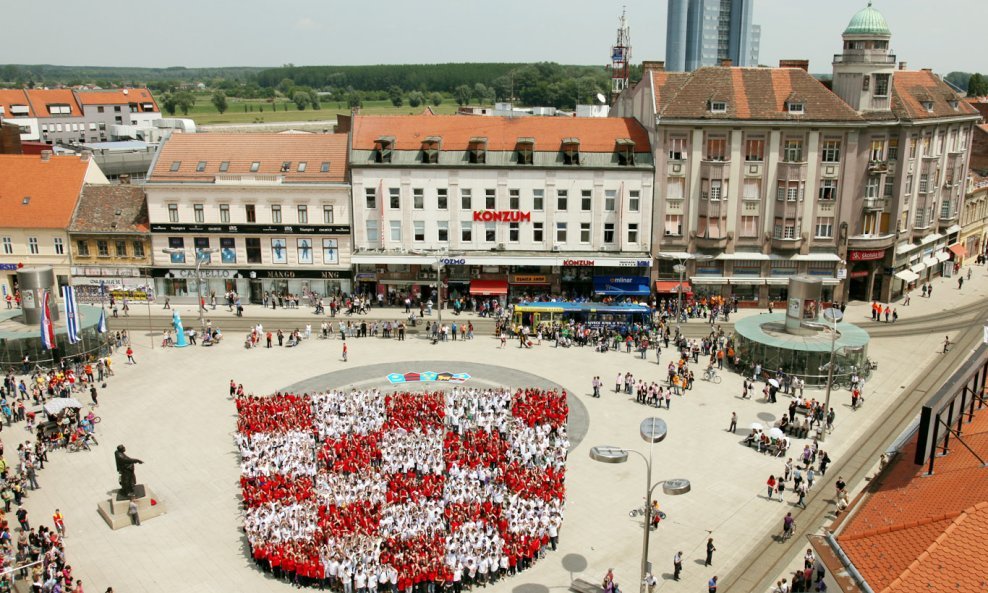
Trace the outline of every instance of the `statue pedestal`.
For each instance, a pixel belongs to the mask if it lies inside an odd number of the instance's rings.
[[[119,490],[115,490],[112,496],[108,499],[98,503],[98,512],[111,529],[115,530],[132,525],[132,519],[128,513],[130,501],[129,497],[121,495]],[[165,505],[155,494],[151,488],[138,483],[134,488],[134,494],[138,509],[138,515],[142,523],[147,520],[158,516],[166,512]],[[151,504],[151,499],[155,499],[155,505]]]

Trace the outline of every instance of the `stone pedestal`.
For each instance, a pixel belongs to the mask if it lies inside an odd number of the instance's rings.
[[[111,498],[98,503],[98,512],[111,529],[115,530],[132,525],[132,520],[128,512],[130,502],[129,497],[121,495],[117,489]],[[158,516],[167,512],[164,504],[155,494],[152,489],[142,484],[137,484],[134,489],[138,511],[138,515],[142,523],[147,520]],[[155,505],[151,504],[151,499],[155,499]]]

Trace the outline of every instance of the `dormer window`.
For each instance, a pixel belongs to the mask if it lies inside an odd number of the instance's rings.
[[[280,171],[280,172],[285,173],[290,171],[291,167],[291,162],[289,161],[284,161],[281,166]]]
[[[482,164],[486,163],[486,159],[487,137],[476,137],[470,139],[468,150],[468,156],[470,164]]]
[[[394,142],[394,137],[381,137],[376,140],[374,151],[374,162],[379,163],[391,163],[392,159],[392,153]]]
[[[66,104],[48,104],[47,108],[51,116],[67,115],[71,115],[71,109],[70,105]]]
[[[628,138],[619,138],[616,142],[616,150],[619,166],[635,166],[635,153],[634,151],[635,145],[634,141]]]
[[[805,113],[805,109],[803,101],[790,101],[786,103],[786,109],[788,113],[796,115],[801,115]]]
[[[522,165],[533,165],[534,142],[534,138],[518,138],[516,145],[517,164]]]
[[[958,100],[952,98],[949,102],[950,107],[954,110],[957,111],[959,108],[959,104]]]
[[[11,112],[11,116],[17,117],[18,116],[25,116],[29,115],[29,107],[26,105],[20,104],[12,104],[10,107]]]
[[[172,172],[177,172],[179,169],[181,165],[181,161],[177,160],[171,163],[170,170]]]
[[[711,100],[709,104],[709,108],[711,113],[727,113],[727,103],[724,101],[715,100]]]
[[[259,161],[253,161],[251,165],[249,171],[253,173],[255,173],[259,171],[260,163]]]
[[[438,164],[438,159],[440,150],[441,138],[437,136],[431,136],[425,138],[422,143],[422,164]]]
[[[219,172],[224,173],[228,171],[229,167],[229,161],[222,161],[219,166]]]
[[[199,161],[197,164],[196,168],[196,172],[204,172],[206,167],[206,161]]]
[[[932,100],[924,100],[920,102],[922,106],[927,112],[933,112],[934,104]]]
[[[579,148],[580,142],[578,138],[564,138],[562,141],[563,165],[580,165],[580,157]]]

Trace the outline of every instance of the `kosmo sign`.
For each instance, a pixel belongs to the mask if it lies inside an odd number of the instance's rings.
[[[473,221],[486,222],[531,222],[531,213],[527,211],[509,210],[495,211],[497,210],[483,210],[481,211],[473,211]]]
[[[880,260],[885,257],[885,250],[853,250],[849,252],[849,261],[869,261]]]
[[[466,265],[466,258],[440,258],[439,262],[443,265]]]

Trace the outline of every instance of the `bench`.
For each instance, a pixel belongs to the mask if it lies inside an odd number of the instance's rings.
[[[576,579],[571,582],[569,589],[575,593],[601,593],[604,591],[602,587],[598,585],[582,579]]]

